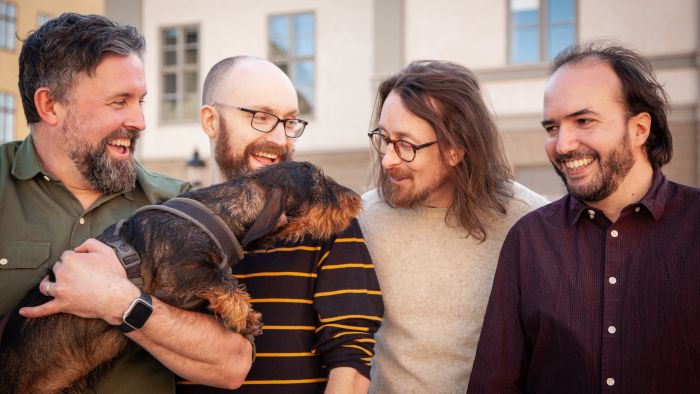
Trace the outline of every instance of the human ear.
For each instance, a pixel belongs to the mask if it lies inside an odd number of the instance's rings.
[[[63,112],[63,107],[51,94],[48,88],[44,87],[37,89],[34,95],[34,104],[39,116],[43,121],[51,126],[55,126],[58,124],[60,116]]]
[[[446,152],[447,154],[447,164],[453,167],[456,166],[461,162],[463,158],[465,153],[463,149],[453,148],[448,148]]]
[[[628,123],[628,129],[630,132],[630,136],[632,141],[635,146],[643,146],[648,138],[650,133],[651,125],[651,116],[646,112],[640,112],[640,113],[629,118]]]
[[[219,123],[218,113],[214,107],[210,105],[203,105],[200,110],[200,124],[203,131],[207,134],[210,139],[214,140],[218,137],[220,121]]]

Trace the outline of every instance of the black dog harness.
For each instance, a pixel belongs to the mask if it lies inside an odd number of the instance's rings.
[[[222,219],[200,202],[189,198],[175,197],[160,205],[147,205],[136,210],[134,214],[148,210],[162,210],[183,218],[194,224],[210,237],[221,252],[222,260],[218,267],[230,275],[232,265],[243,259],[243,249],[231,230]],[[119,260],[126,270],[127,276],[138,288],[143,289],[143,280],[140,270],[141,260],[136,250],[120,235],[121,229],[126,220],[122,220],[108,227],[97,239],[113,248]]]

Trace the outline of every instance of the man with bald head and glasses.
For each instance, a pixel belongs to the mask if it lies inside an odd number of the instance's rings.
[[[357,219],[349,227],[328,243],[307,237],[297,243],[278,243],[270,249],[248,251],[243,260],[233,268],[233,274],[248,290],[254,308],[263,314],[263,334],[255,339],[257,357],[250,372],[237,393],[366,393],[369,384],[370,364],[375,341],[373,337],[381,322],[383,307],[379,286]],[[289,78],[279,67],[265,60],[244,55],[220,60],[209,72],[204,83],[200,123],[211,142],[213,157],[211,182],[216,184],[262,167],[290,160],[295,139],[302,136],[308,123],[300,118],[297,93]],[[178,393],[217,393],[222,391],[181,381],[178,385]]]
[[[382,290],[385,306],[384,320],[377,334],[370,392],[385,393],[419,392],[454,393],[466,390],[500,249],[508,229],[524,214],[546,203],[543,198],[513,180],[494,121],[482,98],[478,82],[469,70],[454,63],[434,61],[417,61],[381,83],[375,110],[376,129],[369,132],[370,143],[376,151],[376,188],[364,194],[364,210],[360,221]]]

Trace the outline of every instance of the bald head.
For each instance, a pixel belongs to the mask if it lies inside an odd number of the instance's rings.
[[[238,80],[244,80],[248,77],[269,77],[276,80],[287,88],[294,90],[293,85],[286,74],[274,64],[264,59],[251,56],[234,56],[222,60],[213,66],[207,75],[203,85],[202,105],[208,105],[221,99],[222,92],[233,87],[232,85]]]

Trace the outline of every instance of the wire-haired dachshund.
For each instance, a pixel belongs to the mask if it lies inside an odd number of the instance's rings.
[[[191,310],[209,310],[233,331],[246,335],[261,333],[261,317],[248,303],[249,295],[230,274],[230,265],[236,263],[242,254],[238,245],[237,256],[230,255],[208,228],[168,207],[162,209],[155,206],[140,210],[113,229],[140,257],[140,269],[136,270],[143,290],[172,305]],[[362,207],[357,194],[335,182],[309,163],[288,162],[265,167],[221,184],[188,192],[179,197],[199,202],[218,218],[206,219],[225,223],[225,228],[245,247],[269,247],[276,240],[294,241],[310,235],[318,239],[327,239],[346,228]],[[97,374],[125,349],[128,340],[117,328],[100,319],[86,319],[63,313],[37,319],[25,319],[17,313],[19,307],[39,305],[51,299],[33,288],[12,313],[3,334],[0,350],[0,393],[28,393],[83,392]]]

